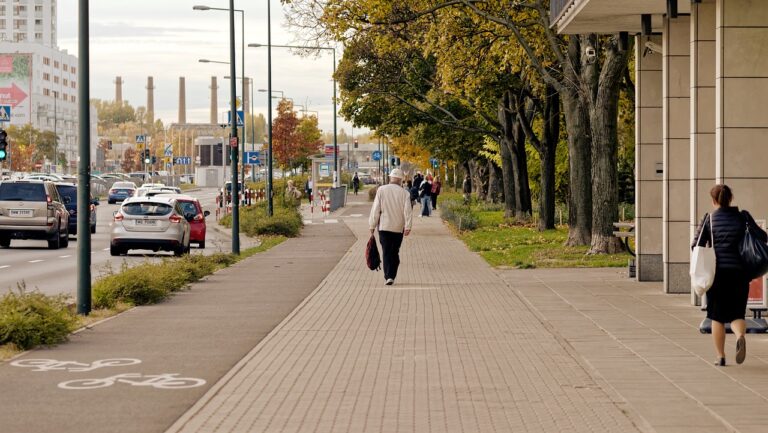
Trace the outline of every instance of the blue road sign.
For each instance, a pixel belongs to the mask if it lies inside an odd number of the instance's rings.
[[[245,159],[246,163],[253,165],[259,165],[261,164],[260,159],[260,152],[258,151],[248,151],[250,152],[245,152]]]
[[[146,142],[145,137],[145,135],[136,135],[136,143],[139,144],[143,144]]]
[[[244,111],[242,110],[238,110],[237,113],[237,126],[241,128],[244,124],[244,120],[243,122],[244,116]],[[231,123],[231,111],[228,111],[228,119],[227,123]]]
[[[191,163],[191,157],[185,156],[182,156],[174,158],[174,164],[179,165],[190,165]]]
[[[433,168],[437,168],[439,164],[439,160],[435,158],[430,158],[430,162]]]
[[[9,105],[0,105],[0,122],[10,122],[11,118],[11,106]]]
[[[378,150],[372,152],[372,159],[375,161],[380,161],[382,158],[382,152]]]

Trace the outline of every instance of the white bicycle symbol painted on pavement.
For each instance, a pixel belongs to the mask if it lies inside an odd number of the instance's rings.
[[[113,359],[107,359],[97,360],[91,363],[82,363],[74,361],[61,361],[50,359],[24,359],[11,362],[11,365],[16,367],[29,368],[36,372],[56,371],[85,372],[107,367],[120,367],[134,365],[141,363],[142,361],[138,359],[128,358],[115,358]]]
[[[111,386],[117,383],[122,383],[129,384],[133,386],[140,386],[151,387],[161,389],[181,389],[198,387],[204,385],[206,381],[198,378],[180,377],[176,374],[143,375],[140,373],[127,373],[104,378],[88,379],[79,379],[63,382],[58,384],[59,388],[71,390],[85,390],[103,388]]]

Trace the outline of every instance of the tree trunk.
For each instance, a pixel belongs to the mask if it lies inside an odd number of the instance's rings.
[[[487,164],[478,161],[472,158],[469,163],[472,174],[472,184],[477,197],[478,201],[485,201],[488,189],[488,181]]]
[[[618,221],[618,106],[622,71],[626,64],[627,52],[618,50],[617,40],[612,39],[605,51],[605,61],[597,83],[594,87],[595,92],[590,95],[589,108],[592,137],[592,178],[593,212],[592,235],[590,254],[612,254],[624,250],[620,240],[613,235],[613,223]]]
[[[540,213],[539,218],[539,230],[541,231],[555,228],[555,179],[556,155],[560,132],[560,96],[552,86],[547,86],[546,91],[544,109],[544,140],[540,145],[539,153],[541,162],[541,194],[539,202]]]
[[[503,177],[501,169],[491,161],[488,161],[489,185],[488,190],[488,194],[486,198],[487,201],[493,203],[498,203],[502,201],[504,196],[504,192],[502,187],[503,181],[502,177]]]
[[[566,242],[566,246],[577,246],[590,245],[591,240],[592,218],[591,155],[589,121],[587,110],[581,105],[577,92],[569,92],[562,94],[564,113],[568,138],[569,162],[569,214],[568,218],[569,228],[568,238]]]
[[[514,123],[514,147],[512,153],[512,158],[514,166],[514,175],[516,195],[516,218],[523,220],[528,220],[532,215],[532,204],[527,163],[527,155],[525,147],[526,141],[525,133],[520,122],[516,120]]]
[[[503,98],[499,103],[498,118],[503,129],[502,134],[498,137],[502,164],[502,174],[504,194],[504,202],[505,206],[504,217],[506,219],[511,218],[515,215],[516,201],[514,174],[514,166],[508,138],[506,133],[510,118],[506,111],[509,106],[505,106],[507,98]]]

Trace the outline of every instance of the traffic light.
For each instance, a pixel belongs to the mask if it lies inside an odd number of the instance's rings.
[[[113,144],[112,140],[108,140],[107,142],[107,146],[108,150],[112,150],[113,148]]]
[[[358,141],[356,138],[354,141],[354,148],[357,149],[358,147]]]
[[[7,140],[7,135],[6,130],[0,129],[0,161],[5,161],[8,157],[9,152],[9,148]]]
[[[154,164],[155,164],[157,160],[156,156],[151,156],[151,163]]]
[[[150,153],[149,149],[144,149],[142,153],[143,153],[143,157],[144,163],[150,163],[151,159],[150,158]]]

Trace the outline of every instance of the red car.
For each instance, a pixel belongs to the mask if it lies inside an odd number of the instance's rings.
[[[206,230],[206,223],[205,218],[210,215],[210,211],[203,211],[200,203],[198,199],[191,196],[178,194],[161,194],[158,196],[170,196],[176,199],[180,206],[184,216],[190,224],[190,243],[197,243],[200,248],[205,248]]]

